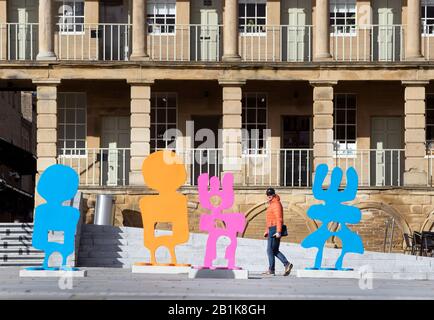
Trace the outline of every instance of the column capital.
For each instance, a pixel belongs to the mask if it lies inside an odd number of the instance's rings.
[[[431,81],[423,80],[402,80],[402,85],[408,87],[412,86],[413,87],[419,87],[428,85],[430,82]]]
[[[131,85],[131,86],[135,85],[136,86],[150,86],[154,84],[155,82],[155,80],[153,79],[127,79],[127,84]]]
[[[337,85],[338,81],[332,80],[312,80],[314,81],[309,81],[310,85],[314,87],[326,87],[333,86]]]
[[[231,86],[243,86],[246,84],[246,80],[238,79],[218,79],[219,85],[228,87]]]
[[[34,79],[32,80],[33,84],[38,85],[53,86],[57,86],[61,84],[61,79]]]

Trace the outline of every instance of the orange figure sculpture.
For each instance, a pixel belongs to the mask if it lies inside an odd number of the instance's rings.
[[[140,208],[143,222],[144,236],[144,246],[150,250],[151,263],[139,263],[135,265],[177,265],[175,250],[176,245],[187,242],[189,238],[187,197],[177,192],[177,189],[184,184],[187,176],[184,165],[180,159],[172,151],[167,150],[154,152],[144,160],[142,167],[142,172],[145,183],[151,188],[158,191],[159,195],[149,195],[140,199]],[[156,250],[162,246],[168,247],[171,257],[171,264],[158,264],[156,260]],[[156,237],[155,230],[157,223],[170,223],[172,227],[172,234]]]

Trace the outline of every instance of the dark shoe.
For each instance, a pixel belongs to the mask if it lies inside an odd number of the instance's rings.
[[[264,272],[263,271],[262,275],[275,275],[275,272],[273,271],[268,270]]]
[[[293,267],[293,264],[289,263],[287,263],[289,264],[285,266],[285,271],[283,275],[286,276],[288,276],[290,273]]]

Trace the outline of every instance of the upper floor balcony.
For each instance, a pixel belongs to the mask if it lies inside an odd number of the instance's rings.
[[[101,61],[130,61],[133,45],[132,24],[82,24],[70,25],[57,24],[54,39],[54,52],[58,60]],[[147,53],[151,61],[215,62],[222,61],[223,53],[223,25],[210,26],[190,24],[188,25],[146,25],[147,30],[153,30],[147,34]],[[238,34],[238,51],[242,62],[313,62],[314,58],[313,26],[264,25],[262,26],[250,26],[248,30],[255,30],[255,32],[246,32]],[[405,60],[404,43],[404,27],[400,25],[383,26],[377,25],[355,26],[350,34],[340,34],[335,26],[330,34],[330,45],[332,60],[338,61],[383,62],[396,62]],[[0,60],[7,61],[22,60],[26,61],[37,60],[39,44],[38,23],[5,23],[0,25]],[[423,50],[426,61],[434,59],[434,37],[429,34],[423,37]],[[434,25],[429,27],[434,30]]]
[[[134,47],[132,24],[107,23],[93,24],[57,24],[54,39],[54,53],[57,60],[68,61],[129,61]],[[195,24],[179,25],[155,25],[145,25],[148,31],[146,38],[146,52],[150,61],[207,62],[219,62],[224,60],[224,40],[223,25],[212,26]],[[315,56],[314,26],[310,25],[297,26],[283,25],[252,25],[243,32],[238,34],[237,45],[241,62],[272,63],[308,63],[316,61]],[[348,32],[342,32],[342,28],[331,25],[329,38],[330,56],[329,61],[344,62],[406,62],[405,25],[366,25],[364,26],[351,26]],[[39,50],[39,23],[2,23],[0,27],[0,61],[36,61]],[[422,59],[429,61],[434,60],[434,24],[424,26],[421,35],[421,47]]]
[[[429,18],[429,8],[424,11],[416,7],[421,3],[411,1],[402,7],[383,7],[375,2],[368,5],[363,1],[347,0],[343,6],[337,1],[330,0],[308,1],[293,8],[284,2],[259,0],[252,1],[232,0],[206,6],[194,0],[187,1],[139,0],[113,7],[101,1],[91,1],[77,0],[65,2],[48,0],[30,0],[34,8],[17,8],[8,1],[7,20],[15,22],[0,23],[0,60],[7,61],[57,60],[66,61],[154,61],[214,63],[218,62],[287,63],[308,63],[322,61],[337,62],[386,63],[433,60],[434,18]],[[119,18],[121,11],[124,18]]]

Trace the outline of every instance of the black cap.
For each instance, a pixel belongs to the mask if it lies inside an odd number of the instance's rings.
[[[276,194],[274,189],[272,188],[268,188],[266,191],[266,195],[268,196],[272,196]]]

